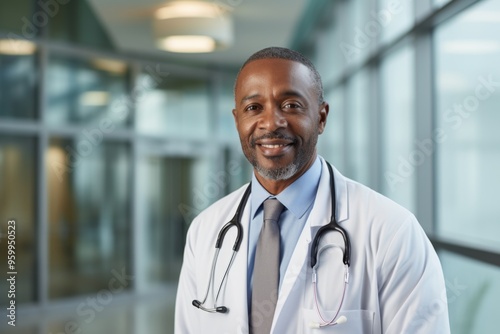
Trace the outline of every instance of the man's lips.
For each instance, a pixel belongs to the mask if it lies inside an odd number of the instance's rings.
[[[262,152],[264,156],[272,157],[282,155],[287,151],[293,146],[293,141],[289,140],[282,140],[284,139],[274,140],[267,139],[265,140],[257,140],[255,144],[258,149]]]

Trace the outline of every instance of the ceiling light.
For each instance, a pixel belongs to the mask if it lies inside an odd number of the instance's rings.
[[[109,98],[109,93],[104,91],[87,91],[89,92],[85,92],[80,95],[80,104],[84,106],[91,107],[100,107],[105,106],[108,104]]]
[[[159,47],[166,50],[173,52],[198,53],[213,52],[216,47],[216,43],[212,37],[206,36],[189,36],[171,36],[158,40]]]
[[[171,3],[164,7],[160,8],[156,11],[155,15],[158,20],[173,18],[200,17],[214,18],[219,15],[223,14],[223,9],[215,5],[210,3],[194,1],[177,1]]]
[[[156,13],[154,23],[154,29],[158,47],[171,52],[191,53],[212,52],[218,49],[226,48],[232,43],[233,35],[232,17],[230,16],[228,11],[213,3],[194,1],[175,1],[164,7],[159,9]]]
[[[4,39],[0,39],[0,54],[11,55],[30,55],[34,53],[36,49],[36,45],[32,42],[26,40]]]

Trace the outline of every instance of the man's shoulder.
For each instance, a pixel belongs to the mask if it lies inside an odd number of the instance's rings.
[[[411,211],[395,201],[365,185],[345,177],[349,204],[349,210],[350,214],[354,214],[356,212],[363,212],[365,215],[365,221],[377,224],[393,225],[395,228],[404,224],[413,224],[418,222]]]

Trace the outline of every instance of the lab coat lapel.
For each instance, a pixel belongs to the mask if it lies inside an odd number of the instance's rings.
[[[236,333],[249,333],[248,322],[247,283],[247,272],[248,268],[247,264],[248,252],[248,238],[250,210],[250,201],[248,201],[243,213],[241,221],[244,235],[242,241],[238,254],[235,258],[233,266],[230,270],[233,274],[232,280],[233,282],[230,296],[228,296],[233,306],[230,310],[231,318],[236,321]]]
[[[328,168],[324,159],[320,157],[322,164],[322,172],[315,201],[312,209],[305,226],[300,236],[296,247],[291,258],[283,280],[276,309],[273,327],[276,333],[280,332],[282,326],[285,326],[290,320],[286,319],[286,307],[292,307],[296,308],[300,303],[304,284],[310,279],[306,276],[310,246],[312,239],[319,227],[329,223],[331,212],[331,202],[330,185]],[[339,172],[334,169],[337,213],[337,220],[340,221],[347,219],[347,197],[346,184],[345,180]],[[295,290],[298,293],[292,294]]]

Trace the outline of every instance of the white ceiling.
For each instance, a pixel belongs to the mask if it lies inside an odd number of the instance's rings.
[[[88,0],[118,49],[127,52],[139,53],[154,56],[165,57],[204,64],[237,67],[250,55],[256,51],[268,46],[289,46],[297,26],[308,0],[202,0],[229,6],[233,14],[234,26],[234,43],[229,49],[206,54],[177,54],[159,50],[155,46],[152,24],[153,11],[170,1],[150,0]]]

